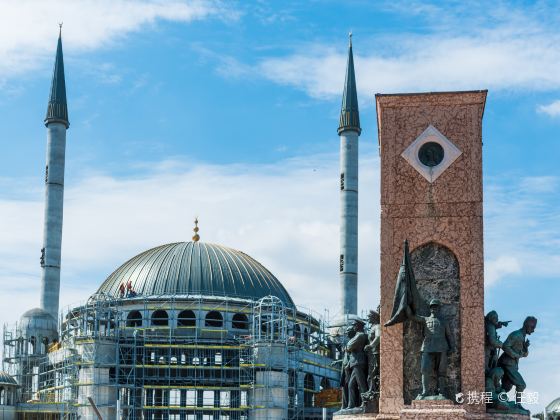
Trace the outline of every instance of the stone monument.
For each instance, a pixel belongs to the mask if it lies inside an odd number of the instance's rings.
[[[446,392],[449,400],[435,401],[414,400],[422,388],[421,361],[422,325],[409,320],[381,329],[380,418],[439,418],[438,412],[446,414],[440,418],[462,418],[485,415],[485,404],[457,405],[450,399],[456,394],[485,390],[483,246],[482,232],[482,119],[487,91],[414,94],[376,95],[378,130],[381,161],[381,324],[388,322],[392,315],[395,281],[403,253],[403,242],[408,238],[411,250],[411,265],[417,275],[418,292],[426,302],[436,299],[441,301],[442,316],[449,321],[449,333],[458,350],[448,360]]]

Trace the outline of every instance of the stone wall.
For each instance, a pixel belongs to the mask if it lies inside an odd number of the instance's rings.
[[[442,314],[448,322],[457,348],[461,349],[460,336],[460,292],[459,265],[455,256],[449,249],[434,242],[430,242],[415,249],[411,254],[411,260],[417,283],[419,293],[426,302],[437,297],[442,303]],[[411,321],[406,321],[403,330],[403,393],[404,403],[408,405],[421,391],[421,374],[420,367],[421,355],[420,350],[423,338],[421,325]],[[454,396],[461,389],[461,372],[460,353],[456,352],[449,358],[447,395]],[[432,383],[435,387],[435,377]]]

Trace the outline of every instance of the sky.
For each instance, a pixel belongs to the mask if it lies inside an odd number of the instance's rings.
[[[362,131],[360,142],[359,308],[363,311],[378,306],[379,296],[379,162],[374,94],[383,93],[489,89],[483,124],[485,291],[485,311],[496,309],[503,318],[514,322],[500,332],[503,338],[531,314],[540,320],[531,342],[531,356],[520,362],[529,390],[539,392],[539,404],[528,408],[536,411],[560,395],[559,327],[560,261],[560,138],[560,15],[556,2],[373,1],[250,1],[5,0],[0,3],[0,113],[2,156],[0,171],[0,286],[0,322],[14,323],[25,310],[38,305],[42,235],[46,133],[44,122],[60,21],[62,29],[70,126],[67,139],[61,306],[83,302],[114,269],[139,252],[164,243],[191,240],[194,216],[199,216],[201,239],[245,251],[277,276],[298,304],[320,315],[336,316],[338,297],[339,212],[337,123],[344,80],[348,33],[352,32]]]

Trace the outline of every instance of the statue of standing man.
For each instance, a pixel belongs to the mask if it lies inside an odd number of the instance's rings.
[[[379,385],[380,363],[380,325],[379,306],[377,311],[370,311],[368,317],[371,327],[369,334],[369,343],[365,346],[364,351],[366,352],[368,363],[368,374],[367,378],[368,386],[368,391],[364,394],[362,394],[362,401],[371,401],[374,399],[379,398]]]
[[[456,350],[448,324],[441,314],[441,302],[436,299],[432,299],[429,304],[430,310],[430,316],[421,316],[420,313],[425,304],[418,292],[409,253],[408,241],[404,241],[404,247],[403,258],[396,281],[393,309],[390,320],[384,324],[386,327],[403,322],[407,319],[423,324],[423,342],[421,348],[421,359],[422,391],[416,399],[423,399],[427,397],[436,397],[434,399],[444,399],[447,392],[447,378],[448,356]],[[435,389],[431,387],[431,379],[434,375],[438,379]]]
[[[350,356],[348,351],[344,347],[343,356],[340,361],[341,365],[341,371],[340,386],[342,393],[342,403],[341,410],[348,408],[349,396],[348,387],[349,381],[351,374],[351,370],[349,367],[349,362]],[[354,337],[356,333],[353,327],[350,326],[346,328],[346,336],[349,341]]]
[[[447,375],[448,357],[456,350],[448,324],[441,315],[441,302],[436,299],[432,299],[429,304],[430,310],[430,316],[426,317],[417,315],[416,316],[408,306],[406,311],[408,318],[423,325],[424,336],[421,351],[422,394],[418,395],[417,399],[423,399],[430,396],[446,397],[447,393]],[[437,377],[436,388],[432,388],[430,383],[433,376]]]
[[[363,349],[368,343],[368,339],[364,329],[365,324],[362,320],[356,319],[353,324],[354,329],[356,332],[355,336],[347,343],[346,349],[349,354],[349,362],[348,366],[352,370],[348,384],[348,391],[349,397],[348,408],[351,409],[361,406],[361,394],[367,391],[367,384],[366,379],[367,365],[366,354]]]
[[[489,372],[497,366],[498,358],[498,351],[502,348],[503,344],[499,339],[497,332],[497,330],[503,326],[507,327],[510,321],[499,321],[498,313],[492,309],[485,317],[485,371],[487,375]]]

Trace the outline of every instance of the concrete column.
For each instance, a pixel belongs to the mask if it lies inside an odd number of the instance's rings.
[[[357,314],[357,290],[358,250],[358,142],[359,136],[356,131],[345,131],[340,134],[340,180],[341,202],[340,245],[340,258],[339,263],[341,291],[341,315]]]
[[[61,251],[63,216],[64,174],[65,167],[66,125],[58,122],[52,122],[47,125],[47,147],[45,183],[46,181],[45,202],[44,235],[42,258],[41,307],[52,315],[54,319],[58,320],[60,281]]]

